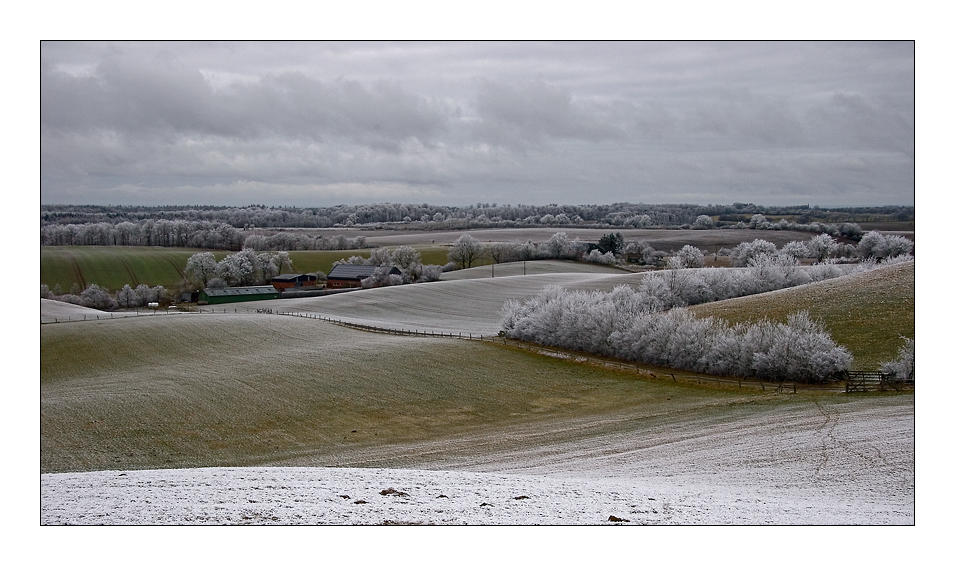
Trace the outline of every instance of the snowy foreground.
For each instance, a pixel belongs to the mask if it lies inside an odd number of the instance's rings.
[[[383,461],[391,450],[416,461],[414,469],[327,467],[305,461],[282,463],[291,467],[212,468],[41,474],[41,524],[213,524],[380,525],[389,524],[482,525],[635,525],[648,524],[705,525],[878,525],[915,523],[914,407],[909,397],[862,397],[846,405],[782,404],[779,408],[726,419],[681,419],[649,433],[621,426],[617,431],[563,440],[554,437],[552,428],[502,431],[398,447],[384,446],[351,456],[367,462]]]
[[[913,515],[890,505],[861,500],[847,506],[845,500],[799,500],[786,493],[782,496],[716,485],[640,481],[571,479],[449,471],[337,468],[209,468],[201,469],[57,474],[41,476],[43,524],[403,524],[470,525],[719,524],[912,524]]]

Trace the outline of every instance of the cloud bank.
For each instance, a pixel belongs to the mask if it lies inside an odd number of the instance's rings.
[[[646,202],[866,205],[914,203],[914,44],[910,42],[736,42],[378,43],[344,42],[134,43],[42,42],[41,47],[41,204],[188,204],[324,206],[370,202],[429,202],[456,205],[487,201],[516,204]]]

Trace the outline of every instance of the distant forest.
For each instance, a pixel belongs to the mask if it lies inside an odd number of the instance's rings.
[[[827,208],[804,206],[764,206],[747,203],[724,205],[665,204],[659,205],[621,203],[606,205],[503,205],[483,203],[461,207],[415,204],[379,204],[307,208],[252,205],[245,207],[204,206],[158,206],[40,205],[41,245],[132,245],[240,249],[248,230],[259,229],[362,227],[369,229],[432,230],[553,226],[604,228],[751,229],[802,230],[857,238],[862,236],[855,222],[914,222],[914,207],[898,206]],[[312,248],[349,249],[359,242],[323,242]],[[283,248],[296,249],[295,244]]]

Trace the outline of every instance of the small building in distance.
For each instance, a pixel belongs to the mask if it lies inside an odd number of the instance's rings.
[[[327,276],[326,288],[330,289],[353,288],[360,288],[362,280],[373,275],[378,268],[383,266],[365,265],[338,264],[334,266]],[[394,274],[401,275],[401,271],[396,267],[385,267],[389,275]]]
[[[273,287],[281,292],[286,289],[304,289],[315,288],[317,285],[317,276],[310,274],[285,274],[275,276],[270,280]]]
[[[216,304],[274,299],[279,299],[279,291],[274,287],[270,285],[263,286],[237,287],[215,288],[207,288],[200,292],[198,298],[198,304]]]

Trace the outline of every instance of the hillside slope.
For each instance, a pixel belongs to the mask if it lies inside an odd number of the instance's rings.
[[[894,358],[903,343],[901,336],[915,338],[915,266],[913,261],[788,289],[694,306],[689,309],[699,316],[719,317],[733,323],[754,321],[764,318],[774,321],[784,321],[789,314],[806,309],[810,315],[823,323],[837,342],[847,347],[854,356],[856,369],[876,370],[881,362]]]
[[[573,363],[481,342],[396,336],[352,330],[318,320],[274,315],[231,314],[183,314],[42,325],[40,377],[41,470],[50,471],[266,464],[305,458],[314,464],[345,465],[361,450],[491,431],[555,420],[565,421],[562,431],[581,426],[566,423],[626,411],[649,417],[665,410],[687,409],[754,398],[755,391],[716,391],[637,379],[634,374]],[[664,409],[657,399],[672,398]]]
[[[600,287],[605,279],[619,282],[623,278],[640,278],[638,274],[586,273],[547,273],[531,275],[444,281],[364,290],[327,296],[267,301],[227,306],[231,310],[280,309],[284,312],[312,313],[356,323],[388,328],[436,332],[482,335],[496,335],[500,330],[500,309],[508,299],[525,300],[532,297],[549,285],[581,287]]]

